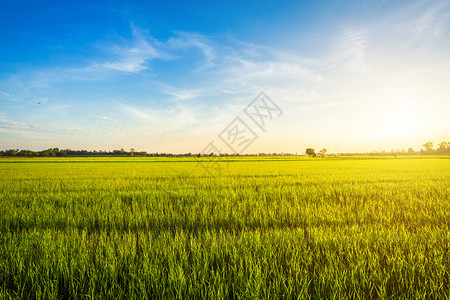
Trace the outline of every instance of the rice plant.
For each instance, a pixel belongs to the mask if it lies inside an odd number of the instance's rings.
[[[3,179],[0,183],[0,298],[54,299],[59,298],[265,298],[361,298],[444,299],[449,296],[450,192],[450,160],[440,157],[389,159],[384,158],[312,159],[291,157],[287,158],[237,158],[231,160],[218,176],[209,176],[194,158],[116,158],[4,159],[0,161],[0,170]]]

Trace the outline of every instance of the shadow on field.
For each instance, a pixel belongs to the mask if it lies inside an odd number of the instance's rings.
[[[236,221],[223,219],[224,220],[216,220],[214,224],[205,224],[193,222],[186,223],[176,222],[180,220],[162,220],[150,221],[146,223],[137,223],[131,224],[126,222],[120,223],[113,223],[103,222],[96,220],[90,222],[75,224],[71,224],[56,221],[35,223],[21,220],[15,220],[11,222],[0,225],[0,232],[4,233],[9,232],[17,232],[39,230],[72,231],[72,230],[85,231],[93,233],[126,232],[126,233],[139,232],[145,232],[154,233],[171,231],[196,232],[217,231],[228,232],[251,231],[291,230],[313,228],[321,228],[338,232],[339,231],[353,230],[357,232],[380,229],[402,228],[413,233],[422,229],[426,226],[435,227],[442,227],[442,220],[423,220],[410,223],[402,221],[385,223],[372,222],[360,223],[336,221],[297,222],[289,220],[282,222],[270,222],[266,224]],[[446,226],[450,229],[450,221]]]

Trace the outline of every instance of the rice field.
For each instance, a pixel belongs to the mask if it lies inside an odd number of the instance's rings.
[[[0,299],[140,298],[183,299],[189,298],[316,299],[322,298],[405,299],[449,299],[450,193],[450,158],[442,157],[371,158],[365,157],[344,158],[255,157],[247,158],[217,159],[222,172],[211,176],[195,158],[90,158],[0,159]]]

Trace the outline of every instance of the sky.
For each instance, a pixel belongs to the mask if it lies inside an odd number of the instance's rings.
[[[150,152],[181,153],[200,153],[212,142],[221,152],[258,153],[303,153],[306,147],[327,148],[329,153],[418,148],[428,141],[450,140],[450,3],[446,1],[110,1],[15,1],[4,0],[0,12],[0,149],[46,149],[51,147],[94,150],[133,149]],[[233,148],[232,131],[251,135],[250,143]],[[244,112],[247,107],[259,109],[264,116]],[[264,103],[276,109],[268,110]]]

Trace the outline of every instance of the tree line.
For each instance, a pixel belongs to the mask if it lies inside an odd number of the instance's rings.
[[[48,148],[50,149],[38,151],[14,149],[4,150],[0,150],[0,157],[96,157],[155,157],[189,157],[214,156],[214,154],[186,153],[182,154],[162,153],[148,153],[145,151],[136,151],[133,148],[128,151],[123,149],[110,151],[102,150],[75,150],[67,149],[61,150],[58,148]],[[381,156],[414,155],[450,155],[450,142],[443,141],[435,148],[432,142],[423,143],[423,148],[417,151],[412,148],[406,149],[392,149],[389,151],[376,151],[365,153],[339,153],[336,155],[358,155]],[[283,153],[270,153],[248,154],[239,154],[235,153],[231,154],[224,153],[219,156],[293,156],[297,154]],[[309,156],[325,156],[328,150],[325,148],[316,153],[314,149],[308,147],[304,153]],[[337,154],[329,154],[333,155]]]
[[[373,152],[363,153],[339,153],[339,155],[357,155],[378,156],[382,156],[415,155],[450,155],[450,142],[442,141],[440,144],[439,142],[436,148],[432,142],[426,142],[419,151],[412,148],[408,148],[407,150],[403,149],[392,149],[389,151],[384,150],[378,151],[374,150]]]
[[[150,154],[145,151],[135,151],[133,148],[129,151],[124,150],[124,149],[108,151],[104,150],[77,150],[65,149],[61,150],[58,148],[50,148],[46,150],[37,151],[27,150],[13,149],[2,151],[0,151],[0,156],[30,157],[74,157],[81,156],[79,157],[96,156],[109,156],[120,157],[135,156],[139,157],[154,156],[171,156],[171,154],[161,153],[150,153]]]

